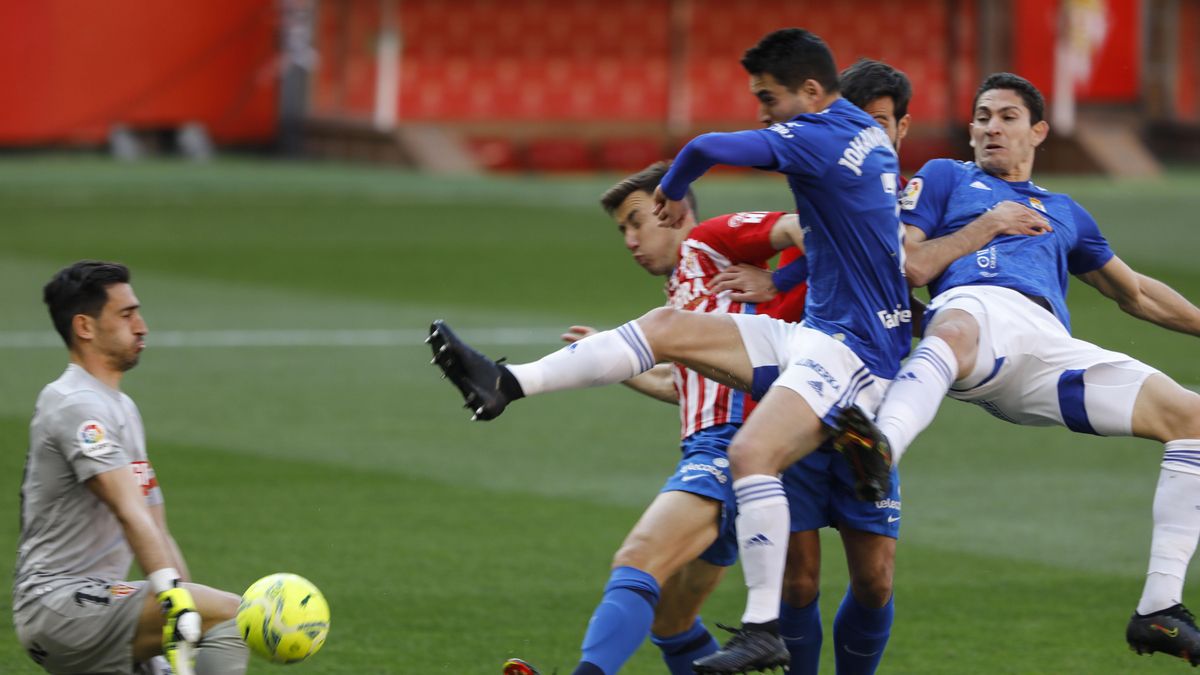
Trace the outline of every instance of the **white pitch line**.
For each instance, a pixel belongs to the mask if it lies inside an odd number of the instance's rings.
[[[169,331],[151,331],[146,338],[147,348],[198,348],[295,347],[372,347],[413,346],[421,344],[427,336],[427,330],[411,329],[390,330],[384,329],[268,329],[264,330]],[[556,342],[561,332],[553,329],[506,328],[460,330],[464,337],[474,343],[493,345],[535,345]],[[60,348],[64,345],[54,332],[32,331],[0,332],[0,349],[27,349]]]

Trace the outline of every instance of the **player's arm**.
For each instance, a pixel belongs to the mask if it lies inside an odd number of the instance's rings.
[[[200,638],[201,620],[190,592],[180,584],[180,571],[174,567],[174,545],[154,517],[131,467],[127,465],[94,475],[85,482],[90,490],[111,509],[121,525],[127,541],[152,590],[162,607],[165,620],[163,646],[165,654],[175,672],[190,672],[190,645],[194,645]]]
[[[1083,281],[1094,287],[1107,297],[1115,301],[1123,311],[1138,318],[1172,330],[1200,337],[1200,309],[1167,284],[1135,271],[1114,255],[1108,262],[1098,269],[1077,276]]]
[[[148,507],[156,524],[160,529],[167,543],[172,559],[172,566],[179,572],[181,581],[191,581],[190,573],[180,548],[167,527],[164,505],[158,504]]]
[[[121,525],[127,541],[140,568],[147,575],[161,569],[174,568],[174,557],[164,531],[155,520],[131,467],[124,466],[97,474],[87,480],[87,487],[109,507]]]
[[[949,265],[960,258],[983,248],[996,237],[1004,235],[1027,235],[1034,236],[1051,232],[1053,227],[1039,212],[1012,201],[1003,201],[965,226],[950,234],[929,239],[921,228],[910,225],[906,226],[905,245],[905,271],[910,286],[915,287],[925,286],[942,274]]]
[[[678,395],[674,383],[673,366],[668,363],[661,363],[646,371],[622,382],[626,386],[649,397],[671,404],[678,405]],[[575,325],[570,327],[561,337],[564,342],[573,343],[596,332],[592,327]]]
[[[654,194],[656,204],[655,213],[658,217],[660,226],[679,228],[687,211],[687,206],[683,201],[690,185],[712,167],[719,164],[732,166],[765,167],[775,165],[774,154],[769,144],[756,131],[727,132],[716,132],[704,134],[693,139],[680,151]]]

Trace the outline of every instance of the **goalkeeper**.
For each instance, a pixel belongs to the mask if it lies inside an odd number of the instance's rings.
[[[31,658],[51,674],[124,674],[162,669],[160,655],[166,657],[176,675],[244,674],[248,655],[234,620],[239,598],[233,594],[190,583],[184,560],[167,527],[162,492],[147,455],[142,419],[132,399],[119,390],[124,373],[137,364],[147,330],[126,266],[83,260],[60,271],[43,289],[54,327],[66,343],[70,361],[63,375],[42,390],[35,407],[21,493],[21,529],[13,592],[13,619],[18,638]],[[135,558],[148,581],[122,581]]]

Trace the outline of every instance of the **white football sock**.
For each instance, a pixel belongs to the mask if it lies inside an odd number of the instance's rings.
[[[897,463],[917,435],[932,423],[943,399],[954,381],[957,370],[957,360],[951,346],[939,337],[931,336],[922,339],[914,352],[904,363],[886,392],[884,399],[876,414],[876,424],[888,439],[891,449],[893,464]]]
[[[596,333],[531,363],[507,365],[508,369],[518,382],[526,396],[548,392],[589,387],[620,382],[652,368],[655,364],[653,354],[642,331],[634,320],[615,329]]]
[[[1186,571],[1200,538],[1200,463],[1200,440],[1179,440],[1167,443],[1163,462],[1153,504],[1153,528],[1150,559],[1146,582],[1136,612],[1144,615],[1166,608],[1181,602]]]
[[[733,485],[737,499],[738,511],[736,522],[739,548],[748,595],[746,610],[743,619],[743,623],[763,623],[778,619],[789,538],[790,518],[787,498],[780,479],[776,476],[757,474],[738,479]]]

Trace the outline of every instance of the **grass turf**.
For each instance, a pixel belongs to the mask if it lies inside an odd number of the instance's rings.
[[[613,551],[676,461],[675,410],[615,387],[534,399],[489,425],[469,425],[454,390],[438,380],[419,341],[392,346],[167,347],[155,335],[221,330],[381,330],[418,334],[432,318],[447,317],[469,338],[499,328],[532,328],[531,344],[482,344],[490,352],[524,360],[555,346],[554,332],[574,322],[611,326],[661,302],[660,286],[630,262],[594,200],[609,180],[504,178],[450,180],[372,169],[231,161],[201,167],[166,163],[119,166],[90,159],[0,161],[0,209],[5,213],[0,261],[0,337],[33,331],[53,342],[38,291],[54,270],[79,257],[115,258],[130,263],[152,332],[143,362],[125,381],[146,419],[151,453],[168,497],[169,520],[198,581],[237,590],[270,571],[297,571],[321,585],[333,608],[333,628],[326,649],[298,670],[313,673],[494,673],[511,654],[568,672]],[[1123,645],[1123,626],[1140,591],[1149,537],[1149,510],[1160,451],[1153,443],[1012,427],[951,401],[904,462],[904,525],[897,563],[897,621],[881,673],[1159,673],[1186,667],[1165,657],[1135,658]],[[1093,212],[1122,258],[1200,299],[1200,275],[1194,268],[1195,173],[1178,172],[1158,183],[1115,184],[1093,180],[1047,178],[1045,186],[1070,192]],[[0,348],[0,481],[0,541],[15,546],[17,502],[29,415],[36,392],[64,366],[61,347]],[[1129,319],[1089,288],[1076,288],[1071,301],[1077,335],[1146,360],[1187,383],[1200,382],[1193,340]],[[703,213],[788,207],[781,181],[764,178],[705,180],[697,185]],[[839,543],[825,536],[822,608],[828,627],[846,583]],[[0,609],[0,672],[39,673],[17,647],[5,599]],[[705,610],[710,621],[736,622],[743,597],[736,571]],[[624,670],[632,675],[664,672],[649,644]],[[275,672],[272,665],[255,661],[251,673]],[[823,672],[833,672],[829,638]]]

